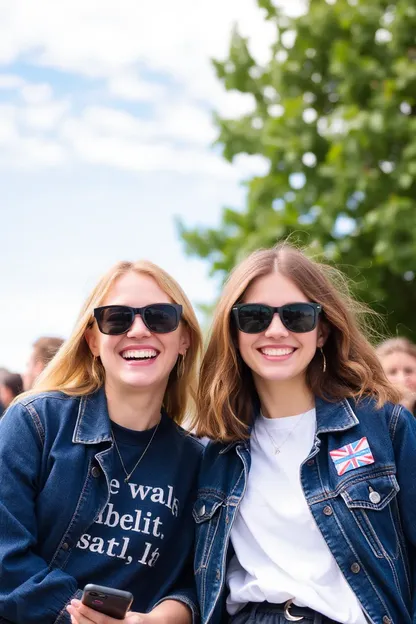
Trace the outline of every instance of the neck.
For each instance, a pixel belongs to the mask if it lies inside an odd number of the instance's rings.
[[[314,407],[314,395],[306,383],[306,379],[301,379],[297,378],[283,381],[284,382],[266,380],[263,378],[255,378],[255,385],[260,399],[262,414],[268,418],[279,418],[297,415],[306,412]]]
[[[165,388],[158,390],[146,388],[138,391],[136,387],[129,392],[129,388],[118,388],[107,382],[105,386],[105,390],[108,410],[110,420],[124,427],[132,430],[141,431],[154,427],[160,420],[161,410]]]

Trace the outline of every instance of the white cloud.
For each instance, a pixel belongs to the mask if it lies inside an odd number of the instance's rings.
[[[32,105],[36,105],[43,104],[47,103],[51,101],[53,97],[53,91],[50,85],[45,83],[41,84],[26,84],[21,88],[20,92],[23,99],[27,104]]]
[[[24,85],[25,83],[24,79],[17,75],[9,74],[0,74],[0,90],[14,90],[18,89]]]
[[[194,94],[204,93],[204,81],[212,74],[209,58],[226,56],[232,26],[237,22],[243,35],[249,36],[251,49],[260,62],[267,58],[269,44],[274,36],[274,25],[265,21],[254,0],[212,0],[205,2],[190,0],[161,0],[157,3],[147,3],[134,0],[121,0],[116,4],[111,0],[59,0],[40,0],[35,3],[31,0],[15,0],[0,6],[0,22],[3,26],[0,42],[0,61],[7,63],[30,52],[32,62],[89,76],[109,78],[112,88],[125,93],[124,97],[137,97],[141,90],[146,94],[152,87],[148,83],[141,86],[128,77],[133,68],[141,67],[171,75]],[[303,4],[302,0],[282,2],[291,13],[298,12]],[[124,79],[116,79],[119,74],[124,75]]]
[[[45,105],[32,107],[26,107],[22,109],[19,118],[24,126],[34,130],[45,131],[50,131],[57,127],[59,123],[64,117],[65,113],[69,110],[69,103],[65,101],[56,101]]]
[[[112,76],[108,81],[108,89],[111,94],[121,99],[128,101],[140,101],[144,102],[151,101],[155,101],[165,95],[166,91],[163,85],[155,83],[148,82],[141,80],[130,70],[123,73]]]
[[[0,112],[0,137],[4,150],[1,162],[8,166],[19,161],[19,150],[26,149],[19,165],[50,166],[64,161],[67,149],[72,158],[95,164],[99,163],[132,171],[154,170],[201,171],[220,176],[249,175],[252,159],[236,159],[245,166],[234,165],[234,169],[208,150],[218,134],[212,119],[212,109],[226,117],[235,117],[252,111],[255,105],[253,95],[225,91],[215,75],[210,58],[226,58],[232,26],[237,23],[241,33],[249,38],[251,51],[261,63],[268,57],[270,43],[274,37],[274,24],[265,22],[255,0],[212,0],[208,3],[191,0],[159,0],[158,4],[121,0],[116,7],[113,0],[62,0],[58,3],[54,0],[16,0],[0,5],[0,22],[3,26],[0,42],[0,61],[7,63],[24,56],[34,65],[41,65],[86,77],[103,79],[107,89],[102,96],[126,102],[144,102],[150,104],[150,115],[133,114],[101,102],[101,96],[94,91],[96,83],[85,84],[84,95],[90,88],[90,103],[78,106],[75,113],[71,95],[57,99],[50,84],[31,82],[12,74],[0,74],[0,89],[18,89],[22,100],[13,111],[11,121]],[[292,12],[300,9],[301,0],[285,2]]]

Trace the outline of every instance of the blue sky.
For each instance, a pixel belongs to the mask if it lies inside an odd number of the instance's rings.
[[[213,73],[209,58],[225,56],[233,22],[250,38],[253,52],[260,59],[265,58],[271,34],[253,0],[184,0],[141,3],[136,0],[90,0],[86,3],[79,0],[15,0],[0,5],[0,174],[1,201],[0,254],[1,263],[0,364],[17,371],[23,370],[31,345],[38,336],[48,334],[68,336],[82,301],[99,276],[118,259],[150,258],[168,270],[179,280],[194,304],[213,300],[219,285],[208,276],[208,266],[201,261],[186,257],[175,229],[174,216],[180,216],[188,224],[214,225],[219,221],[222,205],[244,206],[244,192],[240,182],[253,173],[265,170],[262,160],[242,156],[232,165],[225,163],[211,144],[216,136],[211,110],[232,116],[247,112],[254,105],[249,96],[225,93]],[[294,0],[289,3],[292,10],[299,4]]]

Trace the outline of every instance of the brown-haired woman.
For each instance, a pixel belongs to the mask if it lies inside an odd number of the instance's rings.
[[[406,338],[400,337],[389,339],[381,343],[376,349],[377,354],[380,360],[386,375],[390,382],[397,388],[400,393],[400,402],[416,416],[416,345]]]
[[[356,315],[364,310],[349,297],[337,272],[313,261],[295,248],[285,244],[253,253],[233,270],[217,305],[211,336],[201,370],[197,434],[211,438],[204,456],[194,514],[197,525],[195,572],[203,622],[282,624],[291,621],[355,624],[410,624],[414,621],[412,577],[416,539],[416,421],[402,406],[394,405],[399,396],[388,382],[375,353],[360,328]]]

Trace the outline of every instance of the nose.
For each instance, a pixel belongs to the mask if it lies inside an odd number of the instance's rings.
[[[393,378],[395,383],[397,383],[404,386],[407,380],[407,376],[406,374],[403,370],[399,370],[395,372],[396,373],[392,376]]]
[[[276,312],[273,317],[272,321],[268,328],[266,329],[265,334],[266,337],[285,337],[289,336],[289,332],[282,323],[279,315]]]
[[[129,337],[134,338],[147,337],[151,336],[151,333],[144,323],[142,317],[138,314],[136,314],[133,324],[128,331],[126,335]]]

